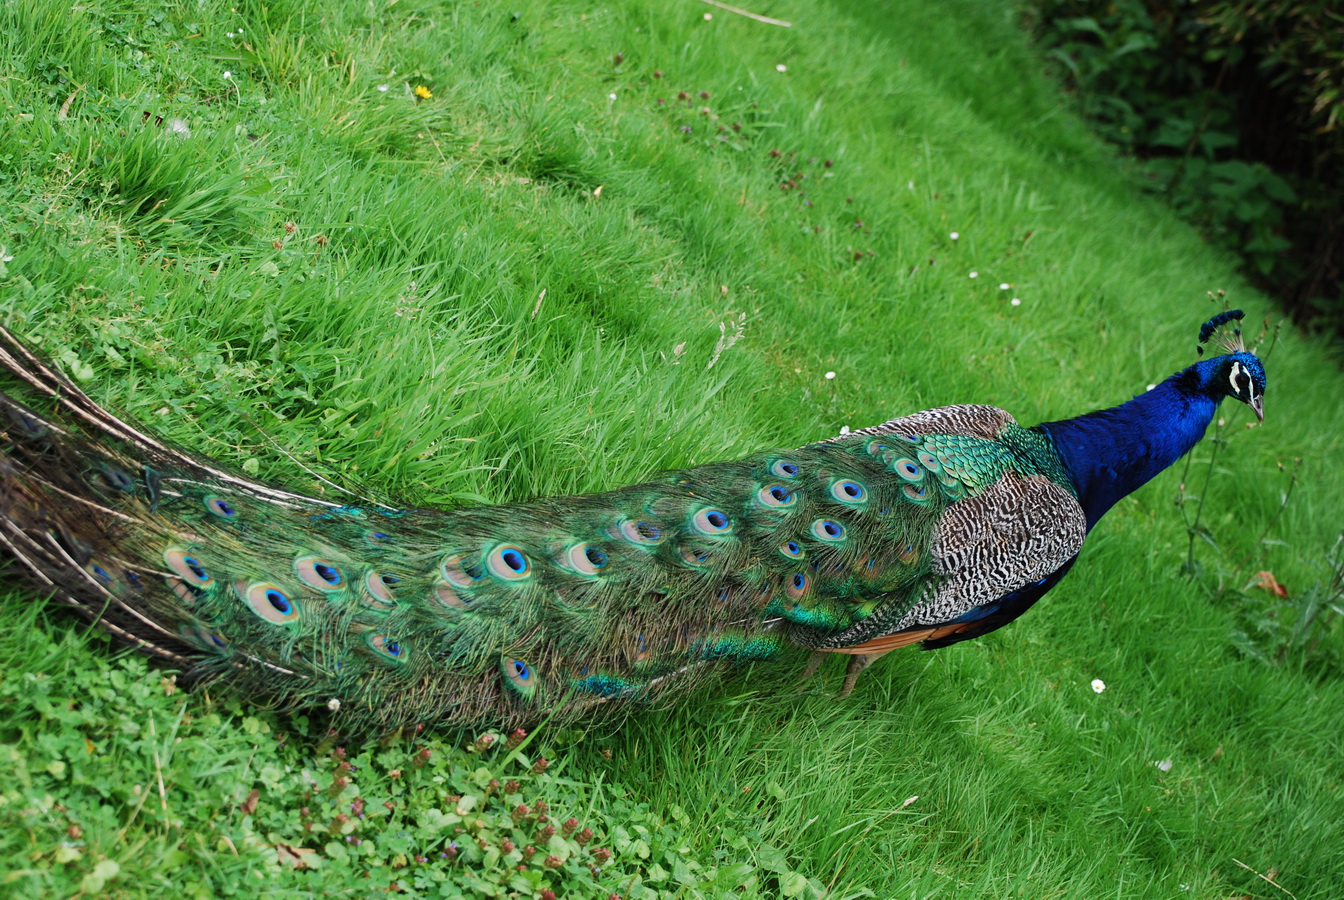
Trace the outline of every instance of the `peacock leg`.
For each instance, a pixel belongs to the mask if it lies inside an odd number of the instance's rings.
[[[862,672],[883,654],[877,653],[875,654],[857,654],[851,655],[841,691],[837,696],[837,699],[845,699],[851,694],[858,678]]]
[[[811,680],[815,677],[823,662],[829,654],[823,651],[814,651],[800,677],[799,686],[800,690],[805,688]]]

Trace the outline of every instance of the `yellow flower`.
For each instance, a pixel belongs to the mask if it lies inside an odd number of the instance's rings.
[[[432,97],[432,92],[425,85],[419,85],[414,90],[414,94],[421,99],[428,99]]]

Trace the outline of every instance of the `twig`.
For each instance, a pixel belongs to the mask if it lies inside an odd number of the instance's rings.
[[[775,25],[783,27],[791,27],[791,23],[789,22],[756,14],[740,8],[729,5],[718,0],[703,0],[701,1],[716,7],[763,23]]]
[[[1271,885],[1283,891],[1295,900],[1298,900],[1293,893],[1272,879],[1258,872],[1249,866],[1234,858],[1231,859],[1234,863],[1251,872]]]

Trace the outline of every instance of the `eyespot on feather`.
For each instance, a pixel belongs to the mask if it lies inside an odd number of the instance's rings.
[[[845,538],[845,529],[841,524],[832,520],[819,519],[814,522],[811,529],[814,536],[821,540],[829,542],[839,542]]]
[[[345,578],[341,570],[329,560],[314,556],[298,558],[295,563],[295,571],[297,575],[305,584],[323,591],[339,590],[345,587]]]
[[[444,579],[457,588],[470,589],[482,578],[484,573],[475,567],[464,567],[460,556],[450,556],[440,567],[440,571]]]
[[[396,577],[375,571],[368,574],[365,580],[365,588],[368,595],[365,599],[365,604],[375,609],[386,610],[395,607],[395,600],[389,587],[399,581]],[[392,582],[388,583],[387,578],[394,578]]]
[[[710,555],[708,551],[703,548],[687,545],[680,547],[679,554],[681,559],[689,565],[699,567],[708,563],[710,559]]]
[[[802,599],[809,591],[811,580],[805,573],[796,573],[787,579],[785,587],[785,594],[792,600],[796,601]]]
[[[760,505],[769,508],[785,508],[795,505],[797,497],[794,493],[782,485],[776,484],[762,487],[757,493],[756,498]]]
[[[128,473],[117,467],[104,463],[99,473],[105,485],[114,490],[124,493],[132,493],[136,487],[136,482]]]
[[[850,505],[859,505],[867,502],[868,493],[864,486],[853,480],[842,479],[833,483],[830,488],[831,496],[838,501]]]
[[[907,498],[914,502],[919,503],[927,502],[929,498],[928,490],[923,485],[907,484],[903,486],[903,492]]]
[[[504,679],[505,686],[521,698],[531,700],[536,696],[539,685],[538,677],[530,665],[522,660],[507,655],[501,657],[500,669]]]
[[[248,607],[260,618],[272,624],[281,625],[291,625],[299,620],[299,608],[287,594],[274,584],[266,582],[251,583],[237,582],[234,588]]]
[[[208,495],[203,502],[208,513],[223,519],[235,519],[238,515],[238,508],[231,500],[215,495]]]
[[[201,647],[206,650],[218,653],[228,650],[228,643],[221,635],[202,625],[187,624],[182,626],[179,632],[188,642]]]
[[[512,545],[502,545],[493,549],[486,557],[486,567],[491,574],[500,579],[509,582],[516,582],[526,579],[531,575],[532,569],[530,562],[521,549]]]
[[[181,577],[182,581],[193,587],[204,589],[211,587],[214,583],[214,579],[200,562],[194,554],[178,548],[171,548],[164,552],[164,561],[172,571]]]
[[[563,554],[564,564],[570,569],[582,575],[593,576],[608,565],[609,559],[608,555],[597,545],[589,543],[580,543],[567,548]]]
[[[434,597],[438,603],[450,609],[459,610],[468,608],[473,601],[468,597],[459,596],[450,584],[443,582],[438,582],[434,588]]]
[[[658,525],[652,522],[627,519],[621,519],[616,526],[616,535],[630,543],[642,545],[655,545],[660,543],[665,539],[664,530]]]
[[[938,473],[941,469],[941,465],[937,457],[933,454],[924,450],[920,450],[917,454],[918,462],[931,472]]]
[[[904,457],[892,461],[891,468],[902,478],[909,482],[920,482],[924,477],[925,473],[923,469],[911,459]]]
[[[798,465],[788,460],[776,460],[770,467],[770,473],[778,477],[791,479],[797,477],[800,471]]]
[[[732,528],[732,522],[726,513],[716,508],[706,508],[700,510],[693,515],[691,522],[693,529],[704,535],[720,535],[729,533]]]
[[[780,550],[781,554],[788,558],[795,559],[803,558],[805,554],[803,549],[797,541],[790,540],[780,546]]]
[[[387,661],[401,665],[407,661],[408,650],[404,643],[391,638],[387,634],[370,632],[365,634],[364,640],[367,646],[378,656]]]
[[[196,592],[180,578],[174,577],[165,577],[165,583],[182,602],[186,605],[194,605],[199,598]]]

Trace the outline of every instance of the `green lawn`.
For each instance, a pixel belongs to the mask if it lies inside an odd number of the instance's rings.
[[[1188,363],[1219,288],[1256,323],[1275,314],[1221,256],[1128,181],[1123,164],[1086,132],[1001,4],[768,0],[751,11],[792,22],[786,29],[690,0],[311,3],[10,0],[0,7],[0,287],[4,319],[107,403],[181,444],[268,479],[333,497],[336,485],[414,505],[460,505],[613,488],[659,471],[817,439],[926,407],[966,401],[1002,405],[1027,424],[1117,403]],[[1339,594],[1328,557],[1341,525],[1344,380],[1323,348],[1283,329],[1271,353],[1265,428],[1231,406],[1216,438],[1107,516],[1065,582],[1011,628],[939,653],[895,653],[866,674],[847,702],[795,686],[802,654],[728,678],[710,695],[580,730],[539,729],[517,747],[444,730],[377,740],[262,710],[222,688],[193,692],[18,586],[3,592],[0,644],[0,893],[18,896],[328,896],[712,897],[1335,898],[1344,882],[1344,696]],[[1284,600],[1250,585],[1264,569],[1289,590]]]

